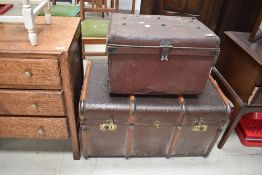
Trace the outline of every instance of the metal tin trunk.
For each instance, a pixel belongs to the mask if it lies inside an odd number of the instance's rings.
[[[150,16],[146,15],[142,16],[119,14],[114,14],[111,20],[109,30],[107,46],[109,65],[109,81],[111,92],[118,94],[199,94],[203,92],[211,68],[214,64],[219,54],[220,39],[207,27],[195,18],[186,17],[156,16]]]
[[[210,81],[207,82],[205,91],[201,95],[192,97],[141,97],[129,96],[115,97],[109,96],[107,64],[106,61],[89,61],[87,66],[86,75],[81,94],[80,107],[80,121],[84,156],[117,157],[121,156],[128,157],[142,157],[163,156],[167,157],[176,156],[208,156],[220,133],[222,128],[228,117],[230,110],[226,97],[221,92],[217,86],[213,86]]]

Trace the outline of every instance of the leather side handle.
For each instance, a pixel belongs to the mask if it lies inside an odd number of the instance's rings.
[[[90,76],[91,66],[92,62],[93,61],[89,60],[88,59],[86,69],[85,76],[82,87],[80,99],[79,106],[79,116],[80,120],[84,120],[85,116],[84,112],[85,108],[84,110],[85,101],[87,100],[88,92],[88,83]]]
[[[130,96],[130,110],[129,114],[130,112],[128,122],[130,124],[135,124],[136,116],[135,118],[136,110],[136,103],[135,96]]]
[[[179,100],[178,98],[179,102],[180,106],[181,104],[181,110],[178,121],[179,125],[182,125],[184,120],[184,116],[186,112],[186,107],[185,100],[183,96],[179,96]]]
[[[212,84],[221,98],[223,102],[227,108],[227,114],[230,114],[231,112],[231,107],[233,107],[233,104],[232,103],[226,96],[220,88],[216,81],[214,79],[211,75],[209,75],[209,79]]]

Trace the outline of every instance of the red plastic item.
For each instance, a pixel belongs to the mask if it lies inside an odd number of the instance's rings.
[[[249,113],[242,117],[237,127],[236,128],[236,132],[241,142],[244,146],[253,147],[262,147],[262,113],[255,112],[253,113]]]
[[[3,15],[4,14],[13,7],[13,4],[0,4],[0,15]]]

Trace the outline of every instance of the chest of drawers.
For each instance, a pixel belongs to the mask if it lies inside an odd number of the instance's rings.
[[[77,109],[83,77],[83,67],[81,56],[80,25],[80,18],[52,17],[52,25],[47,25],[42,17],[36,18],[38,38],[38,45],[32,48],[27,38],[27,32],[21,24],[0,24],[0,31],[1,35],[0,40],[0,138],[23,138],[46,139],[71,139],[73,153],[74,159],[80,159],[78,136],[78,114]]]

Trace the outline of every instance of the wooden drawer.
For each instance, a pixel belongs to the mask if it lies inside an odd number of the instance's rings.
[[[53,116],[65,116],[65,112],[63,100],[62,95],[63,93],[60,91],[55,91],[33,90],[23,90],[25,91],[17,90],[0,90],[0,115],[30,115]]]
[[[21,117],[7,117],[3,116],[5,117],[0,117],[0,137],[7,138],[11,137],[14,138],[30,138],[49,139],[67,139],[69,136],[67,126],[67,122],[66,118],[43,118]]]
[[[60,75],[59,70],[58,60],[52,59],[26,59],[4,58],[0,58],[0,88],[19,88],[42,89],[61,89]]]

